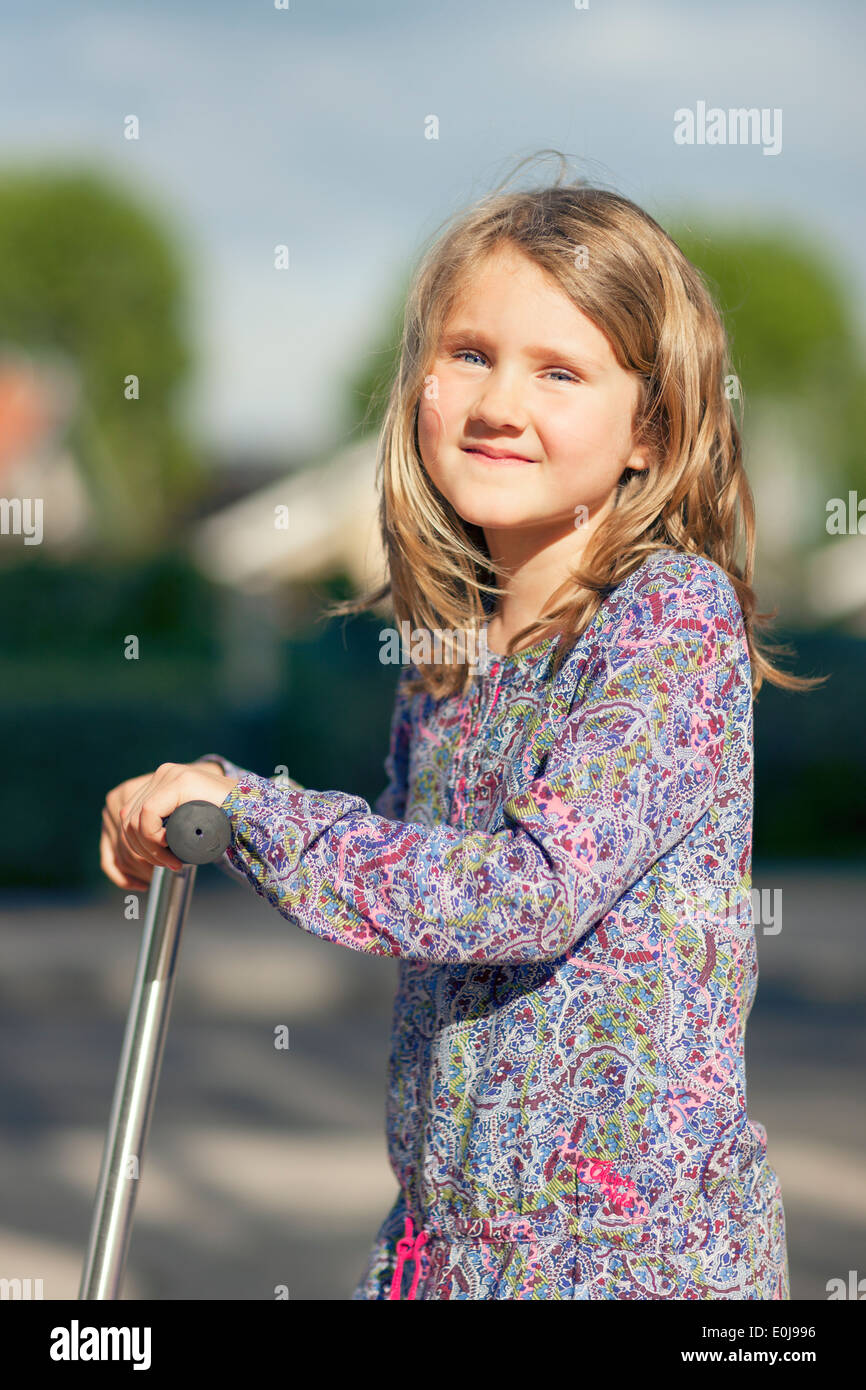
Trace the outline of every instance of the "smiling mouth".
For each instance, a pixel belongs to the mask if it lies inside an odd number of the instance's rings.
[[[492,454],[478,448],[464,448],[463,451],[474,456],[487,463],[511,465],[517,464],[530,465],[538,461],[519,456],[503,454],[502,455]]]

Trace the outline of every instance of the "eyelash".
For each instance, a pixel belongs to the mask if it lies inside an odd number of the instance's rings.
[[[550,369],[550,373],[556,373],[562,376],[566,376],[567,380],[579,384],[580,378],[564,369]],[[458,359],[467,354],[471,356],[483,357],[485,355],[476,350],[470,349],[461,349],[451,355]]]

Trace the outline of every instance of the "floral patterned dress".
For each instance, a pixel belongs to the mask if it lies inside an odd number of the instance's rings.
[[[495,656],[465,695],[412,694],[408,668],[398,678],[384,790],[372,807],[359,796],[276,783],[209,753],[238,782],[223,804],[234,831],[222,867],[245,880],[290,922],[339,946],[399,960],[387,1093],[387,1138],[398,1194],[380,1228],[352,1299],[789,1299],[784,1210],[779,1181],[766,1156],[767,1131],[747,1117],[743,1038],[759,974],[751,906],[753,747],[750,665],[739,602],[725,571],[706,558],[663,547],[612,590],[553,680],[555,636],[512,656]]]

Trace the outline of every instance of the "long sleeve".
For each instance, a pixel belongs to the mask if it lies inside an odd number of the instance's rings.
[[[405,807],[408,748],[406,709],[404,694],[404,676],[401,676],[391,724],[390,744],[385,766],[387,781],[386,786],[373,803],[373,809],[376,814],[392,819],[401,816]],[[194,761],[211,761],[218,765],[225,776],[246,780],[253,779],[265,781],[216,752],[207,752]],[[305,791],[304,786],[286,774],[282,773],[266,780],[275,788],[299,793]]]
[[[213,752],[207,752],[194,761],[199,762],[208,761],[216,763],[225,776],[236,778],[244,778],[250,775],[249,770],[240,767],[221,755]],[[294,779],[284,774],[275,775],[271,780],[274,784],[291,791],[303,791],[304,787]]]
[[[254,774],[246,774],[222,804],[234,827],[234,842],[225,855],[286,918],[324,939],[370,953],[438,963],[553,960],[570,949],[653,864],[692,830],[713,805],[728,738],[744,719],[752,697],[748,657],[736,593],[720,569],[698,558],[683,580],[660,591],[639,592],[598,650],[550,749],[542,775],[504,803],[504,828],[494,833],[402,822],[410,726],[404,683],[398,685],[389,756],[389,793],[379,800],[397,819],[376,812],[361,798],[336,791],[284,791]]]
[[[246,779],[252,776],[250,772],[217,753],[210,751],[193,761],[202,762],[208,761],[215,763],[226,777]],[[230,862],[225,853],[216,863],[216,867],[236,882],[248,883],[248,876],[245,871]],[[272,785],[278,785],[295,792],[303,792],[304,788],[301,784],[284,774],[270,779]]]
[[[399,817],[405,808],[408,755],[408,735],[404,689],[405,676],[401,676],[391,726],[389,751],[385,761],[386,786],[373,803],[373,813],[392,819]],[[209,761],[215,763],[226,776],[260,784],[265,781],[273,788],[301,793],[306,789],[300,783],[285,774],[280,774],[268,779],[259,777],[216,752],[207,752],[194,761]],[[217,861],[217,867],[235,881],[250,882],[250,877],[246,865],[237,864],[227,853]],[[254,885],[258,891],[258,882],[253,880]]]

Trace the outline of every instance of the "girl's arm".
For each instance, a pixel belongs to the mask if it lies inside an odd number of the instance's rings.
[[[395,728],[396,720],[392,718],[391,748],[386,763],[387,785],[373,803],[373,813],[393,819],[401,815],[405,806],[407,749],[404,729],[400,730],[399,740],[395,741]],[[215,762],[226,776],[249,780],[256,775],[216,753],[209,753],[194,761],[198,763]],[[273,778],[267,779],[271,785],[289,791],[302,792],[306,789],[294,779],[284,774],[278,777],[276,773]]]
[[[402,815],[405,805],[408,752],[407,730],[402,717],[403,706],[398,699],[392,719],[391,744],[386,763],[387,785],[373,803],[373,813],[393,820]],[[209,753],[197,759],[198,763],[215,763],[226,776],[244,779],[247,784],[253,780],[260,783],[265,781],[216,753]],[[236,881],[251,882],[260,891],[258,881],[249,875],[247,865],[225,854],[216,862],[219,868]],[[284,775],[277,782],[276,778],[267,780],[269,786],[302,793],[305,789],[294,779]]]
[[[746,776],[751,775],[751,680],[740,609],[733,588],[717,568],[697,563],[682,583],[636,594],[593,662],[554,743],[543,774],[504,804],[505,828],[495,833],[402,822],[410,719],[404,675],[398,684],[388,762],[389,787],[382,797],[397,819],[377,813],[361,798],[336,791],[282,790],[255,774],[245,773],[222,805],[234,825],[234,842],[225,856],[286,919],[325,939],[368,953],[439,963],[525,962],[556,959],[595,925],[619,897],[713,808],[724,751]]]
[[[253,775],[247,770],[240,767],[217,753],[209,753],[196,760],[193,766],[199,763],[215,763],[226,776],[248,779]],[[248,882],[248,875],[236,865],[231,863],[225,854],[216,863],[218,867],[231,878],[237,881]],[[283,775],[281,782],[288,790],[301,792],[305,789],[292,778]]]
[[[219,766],[224,775],[237,778],[248,777],[251,773],[216,753],[208,753],[195,760],[192,765],[211,762]],[[304,791],[303,786],[292,778],[285,775],[278,778],[276,774],[271,780],[291,791]]]

